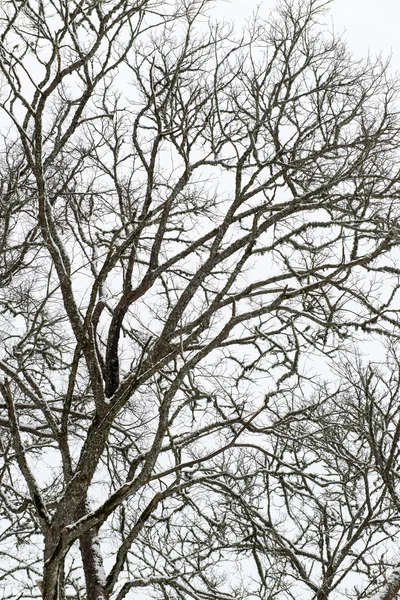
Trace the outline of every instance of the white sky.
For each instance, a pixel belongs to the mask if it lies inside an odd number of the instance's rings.
[[[393,70],[400,70],[400,0],[332,0],[331,9],[331,21],[337,33],[343,34],[353,52],[360,58],[367,55],[368,51],[373,55],[381,53],[386,57],[392,54]],[[217,13],[229,20],[235,20],[239,26],[241,21],[246,19],[256,7],[260,5],[263,16],[267,14],[268,10],[276,4],[275,0],[217,0]]]
[[[345,36],[351,48],[358,54],[366,54],[369,50],[375,54],[382,51],[385,56],[393,52],[393,62],[396,69],[400,69],[400,38],[399,34],[400,6],[399,0],[333,0],[331,10],[335,27],[338,32],[346,30]]]

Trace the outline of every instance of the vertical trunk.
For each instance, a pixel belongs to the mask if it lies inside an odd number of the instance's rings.
[[[42,593],[44,600],[62,600],[64,597],[63,593],[60,594],[60,587],[64,587],[64,563],[66,551],[60,548],[61,539],[60,530],[55,527],[50,527],[46,533],[45,538],[44,565],[44,580],[36,581]]]
[[[69,545],[63,544],[61,532],[55,527],[48,530],[45,541],[45,550],[44,579],[36,582],[42,594],[44,600],[65,600],[65,578],[64,565],[65,557],[68,551]],[[86,600],[108,600],[108,594],[106,590],[106,579],[98,536],[98,528],[93,528],[79,538],[80,550],[86,585]],[[73,520],[77,520],[88,513],[88,508],[86,504],[80,506],[77,517]]]
[[[97,529],[92,529],[83,535],[80,539],[80,549],[85,577],[87,596],[87,600],[108,600],[108,596],[106,592],[106,580]]]
[[[328,565],[325,575],[323,583],[321,587],[316,596],[316,600],[329,600],[329,596],[331,591],[332,583],[335,571],[332,567],[332,565]]]

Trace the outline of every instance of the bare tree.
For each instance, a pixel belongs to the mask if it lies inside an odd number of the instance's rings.
[[[0,68],[0,104],[3,116],[1,162],[1,425],[2,430],[0,568],[4,598],[123,599],[143,588],[144,597],[205,600],[308,597],[323,600],[343,591],[349,576],[367,575],[357,598],[364,598],[371,585],[383,590],[385,560],[376,558],[399,519],[393,481],[395,454],[386,454],[379,465],[348,455],[342,421],[352,409],[338,410],[339,392],[315,393],[310,375],[310,356],[325,361],[351,345],[355,335],[395,335],[399,316],[391,309],[400,282],[393,251],[399,243],[398,217],[400,124],[397,112],[397,89],[382,61],[354,62],[343,44],[320,25],[327,2],[284,0],[266,23],[257,15],[238,36],[229,25],[214,23],[209,0],[163,3],[153,0],[68,1],[16,0],[1,5]]]
[[[271,420],[275,417],[272,429],[269,433],[269,446],[264,445],[262,435],[265,431],[254,429],[255,437],[252,444],[248,444],[232,483],[225,480],[226,489],[222,492],[229,505],[225,527],[240,534],[241,543],[236,551],[247,556],[258,575],[253,597],[262,598],[274,595],[287,598],[310,597],[320,600],[343,598],[387,600],[396,598],[400,588],[398,573],[399,560],[397,538],[400,519],[397,488],[399,448],[399,373],[398,348],[391,346],[386,363],[363,365],[360,360],[341,362],[339,382],[321,385],[311,402],[296,390],[287,402],[297,407],[296,411],[286,413],[280,422],[276,417],[277,410],[282,411],[282,402],[277,406],[271,405]],[[210,484],[219,492],[220,479]]]

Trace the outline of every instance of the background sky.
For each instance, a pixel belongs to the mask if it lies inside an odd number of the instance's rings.
[[[331,12],[335,28],[338,33],[344,31],[348,44],[357,55],[366,55],[369,49],[373,55],[382,52],[386,57],[392,52],[393,60],[393,66],[396,70],[400,70],[400,34],[399,30],[400,16],[400,0],[334,0],[332,3]]]
[[[373,56],[382,53],[385,58],[392,54],[392,63],[393,70],[400,70],[400,0],[332,0],[329,19],[337,34],[343,34],[354,54],[360,58],[366,56],[369,50]],[[234,19],[238,25],[248,17],[256,7],[260,5],[262,15],[267,16],[268,10],[276,4],[275,0],[217,0],[217,13],[229,20]]]

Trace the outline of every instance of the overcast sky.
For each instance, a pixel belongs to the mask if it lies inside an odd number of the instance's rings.
[[[400,70],[400,0],[333,0],[331,7],[331,20],[337,33],[343,33],[350,47],[358,57],[365,56],[369,51],[374,55],[382,52],[384,56],[393,55],[393,70]],[[265,16],[268,8],[276,4],[275,0],[233,0],[226,2],[222,0],[217,0],[218,12],[228,19],[233,19],[240,23],[241,18],[245,19],[256,7],[261,5],[261,11]]]
[[[386,56],[392,52],[393,56],[393,66],[400,71],[400,37],[399,33],[400,11],[400,0],[333,0],[331,11],[335,28],[338,32],[346,30],[346,39],[356,54],[367,53],[369,48],[373,54],[381,52]]]

